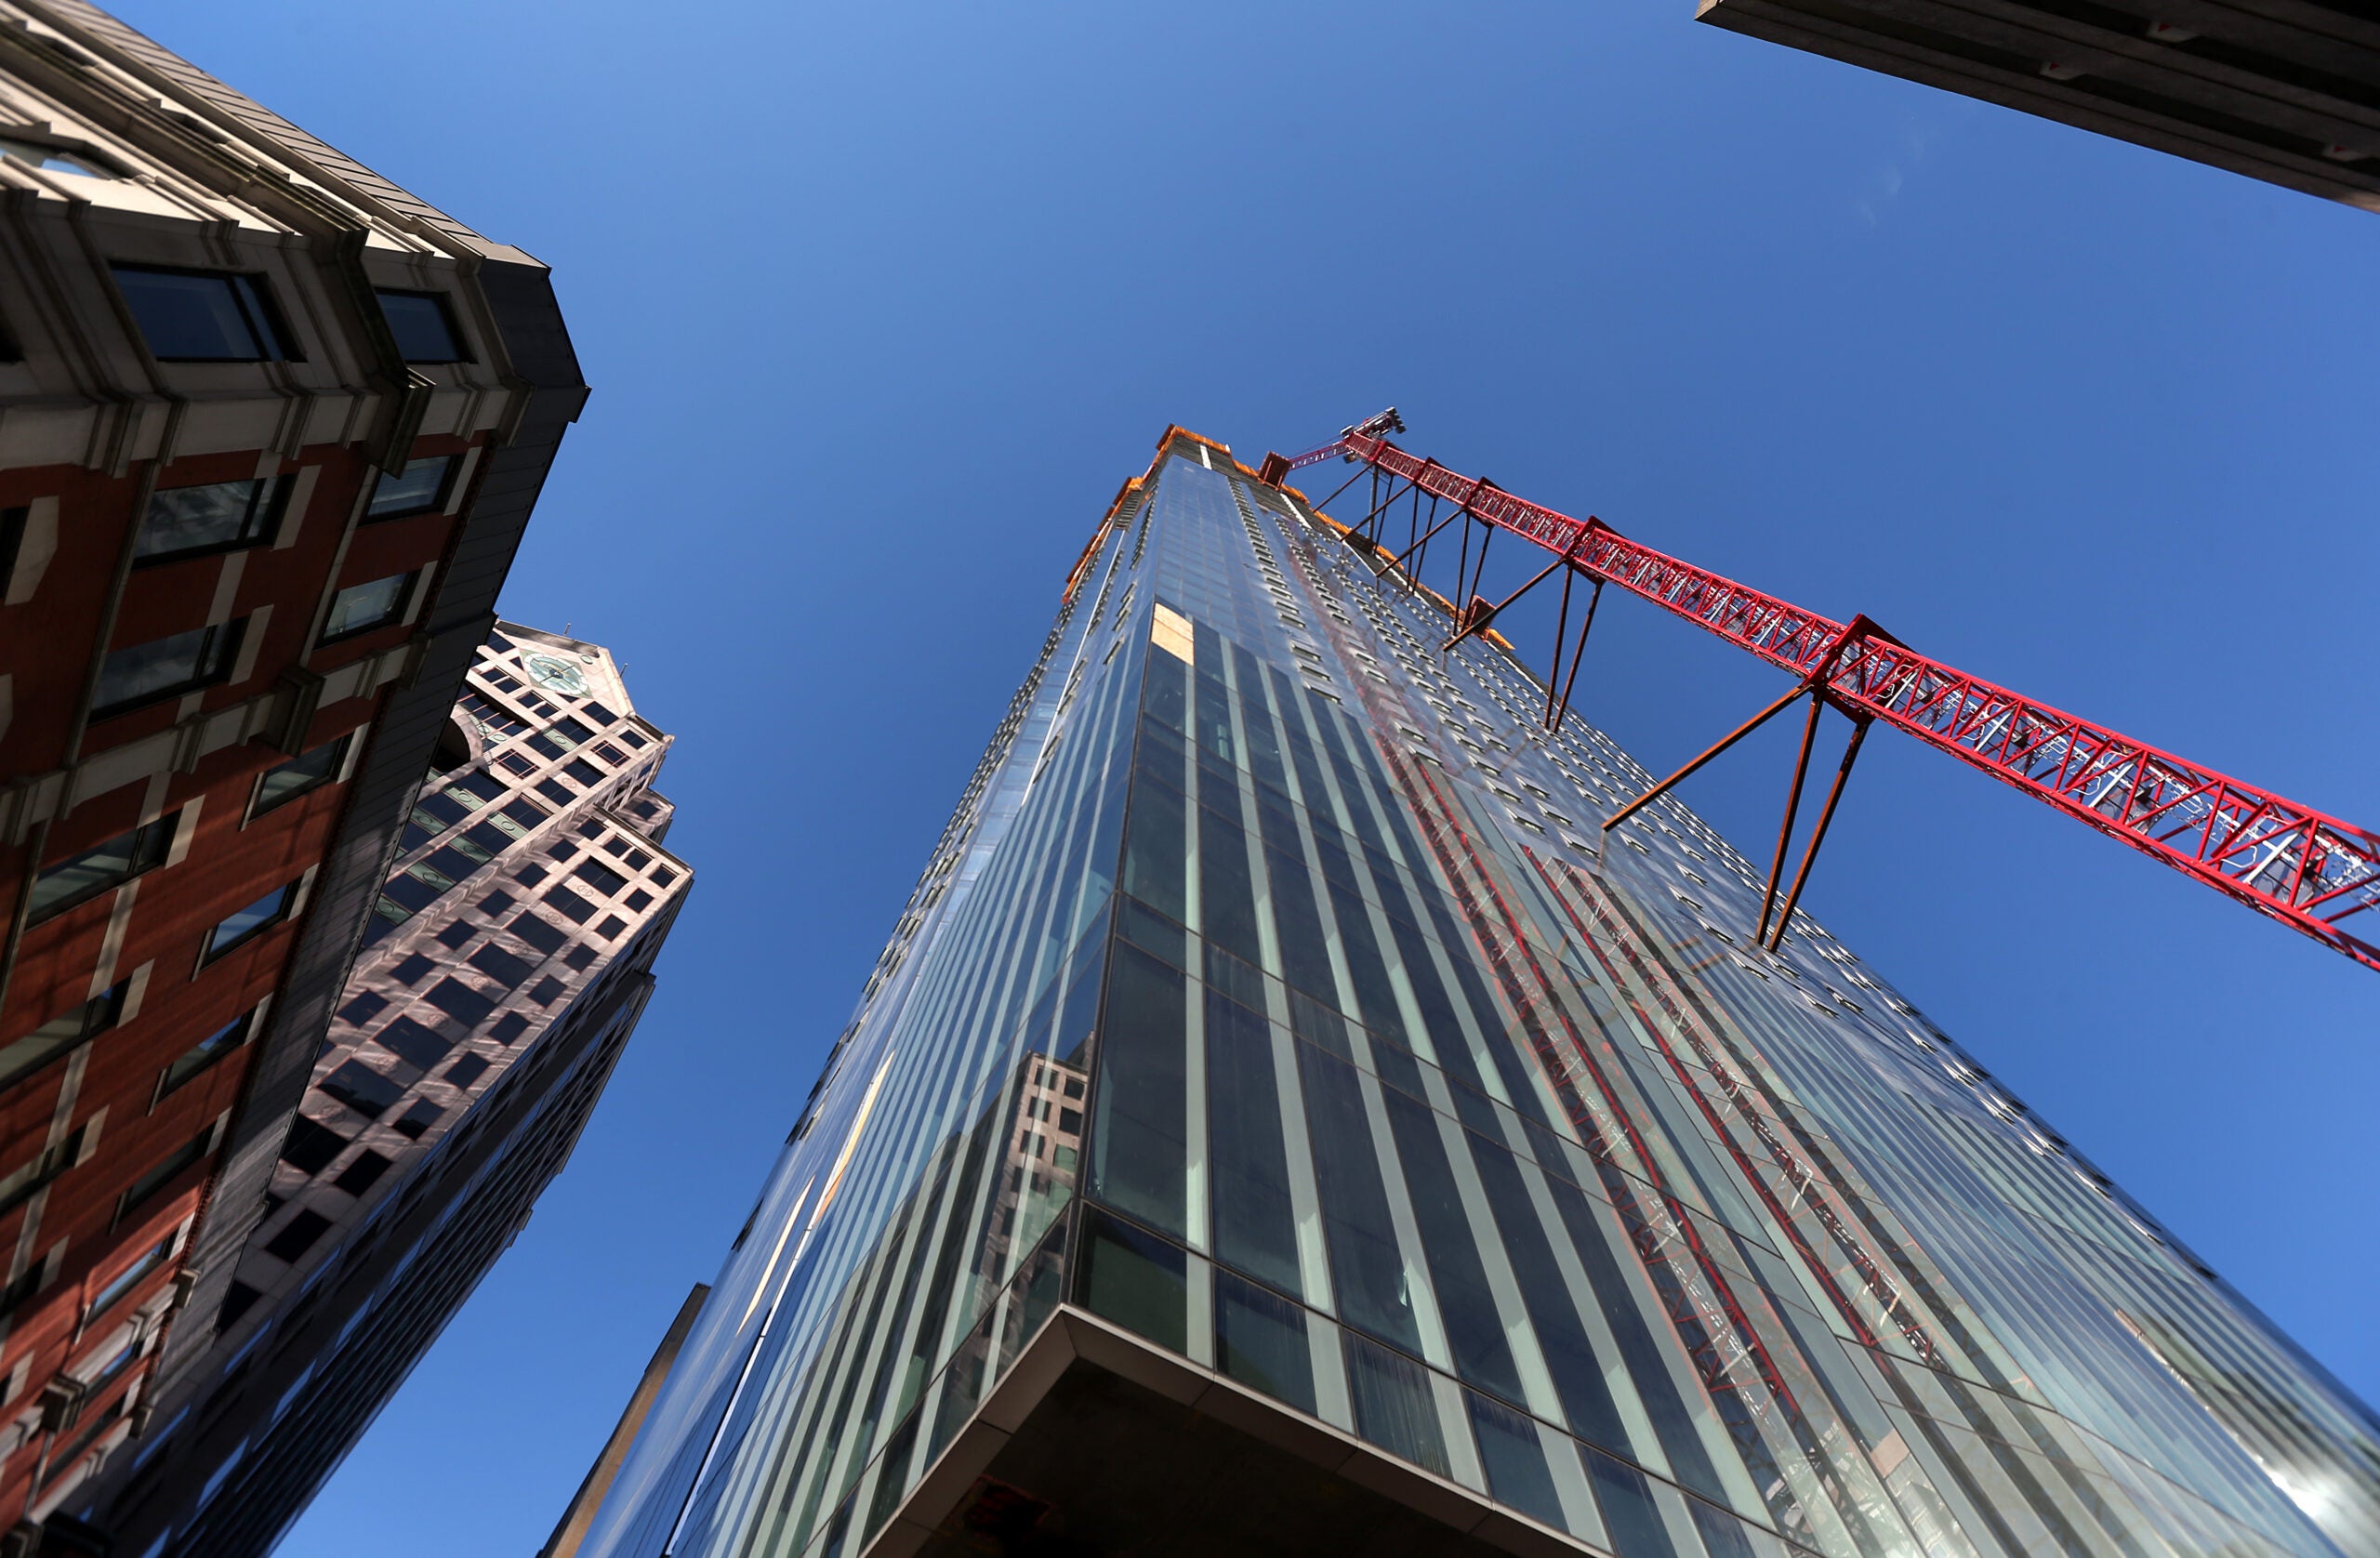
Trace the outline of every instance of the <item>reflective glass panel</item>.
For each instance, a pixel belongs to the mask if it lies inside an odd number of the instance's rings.
[[[400,613],[411,574],[396,574],[344,588],[335,596],[322,636],[326,640],[377,627],[395,618]]]

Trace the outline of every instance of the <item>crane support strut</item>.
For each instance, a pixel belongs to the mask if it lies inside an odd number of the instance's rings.
[[[1385,435],[1405,430],[1393,409],[1295,458],[1268,454],[1259,478],[1276,485],[1297,468],[1342,457],[1454,504],[1467,533],[1472,520],[1529,540],[1594,585],[1613,584],[1794,675],[1798,686],[1766,712],[1773,715],[1806,693],[1852,719],[1855,730],[1774,932],[1781,938],[1869,724],[1882,722],[1958,759],[2377,970],[2380,946],[2349,931],[2380,927],[2380,836],[1917,654],[1860,616],[1844,625],[1632,541],[1592,517],[1579,521],[1398,449]],[[1480,630],[1501,606],[1456,593],[1455,640]],[[1547,718],[1556,727],[1568,704],[1567,684]],[[1634,804],[1640,805],[1686,775],[1683,771]],[[1569,678],[1585,648],[1583,625]],[[1406,562],[1415,546],[1385,567]]]

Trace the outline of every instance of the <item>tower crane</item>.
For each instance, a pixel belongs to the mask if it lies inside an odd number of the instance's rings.
[[[1559,729],[1604,586],[1625,589],[1792,675],[1796,684],[1752,719],[1610,817],[1608,829],[1806,695],[1810,707],[1762,913],[1763,936],[1778,945],[1868,729],[1879,722],[1943,752],[2363,964],[2380,970],[2380,946],[2355,934],[2380,927],[2380,840],[2372,832],[1957,669],[1910,648],[1862,614],[1843,624],[1633,541],[1593,517],[1577,520],[1398,448],[1387,435],[1406,430],[1394,407],[1294,457],[1268,453],[1257,477],[1276,487],[1295,469],[1340,457],[1360,468],[1339,490],[1373,472],[1375,502],[1346,537],[1382,573],[1405,567],[1416,577],[1431,539],[1459,522],[1461,543],[1449,646],[1484,630],[1514,601],[1558,571],[1565,576],[1544,724]],[[1768,931],[1821,708],[1844,714],[1855,727],[1791,889]],[[1551,559],[1513,594],[1493,603],[1476,593],[1490,540],[1508,531]],[[1410,495],[1413,509],[1406,548],[1391,556],[1385,535],[1389,508]],[[1570,587],[1580,578],[1593,587],[1574,647],[1566,650]]]

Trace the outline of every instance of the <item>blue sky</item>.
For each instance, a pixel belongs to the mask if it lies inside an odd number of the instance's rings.
[[[2354,820],[2380,821],[2370,435],[2380,342],[2370,270],[2380,218],[1692,23],[1692,4],[857,7],[418,1],[398,16],[370,7],[116,0],[126,20],[432,202],[550,262],[595,398],[564,449],[502,601],[508,615],[611,644],[644,713],[681,737],[665,779],[699,884],[661,964],[662,988],[575,1157],[514,1247],[286,1541],[285,1558],[536,1551],[588,1466],[687,1287],[714,1271],[1108,499],[1174,421],[1257,455],[1303,447],[1395,401],[1415,450],[1840,618],[1859,610],[1938,657]],[[1863,759],[1805,904],[2366,1400],[2379,1395],[2375,977],[1932,752],[1879,733]],[[1581,706],[1660,772],[1783,690],[1779,676],[1643,605],[1606,600]],[[1690,801],[1763,859],[1796,735],[1783,720],[1688,785]]]

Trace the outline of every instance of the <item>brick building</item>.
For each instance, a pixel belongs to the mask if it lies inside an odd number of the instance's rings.
[[[38,1523],[140,1427],[162,1382],[206,1353],[391,853],[553,455],[586,393],[542,264],[470,231],[89,7],[68,0],[0,0],[0,1531],[27,1551]]]

